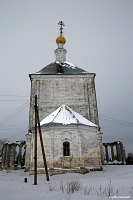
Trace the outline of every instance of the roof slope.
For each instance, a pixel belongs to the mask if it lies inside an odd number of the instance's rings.
[[[86,71],[80,68],[79,68],[72,64],[68,62],[58,63],[60,62],[54,62],[50,64],[45,67],[35,74],[83,74],[87,73]]]
[[[64,125],[77,124],[77,125],[82,124],[87,126],[96,127],[98,126],[96,125],[85,118],[81,115],[71,109],[68,106],[64,105],[63,105],[60,107],[52,113],[42,120],[40,124],[41,126],[56,124]]]

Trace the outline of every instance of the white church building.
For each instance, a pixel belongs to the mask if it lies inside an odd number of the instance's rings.
[[[102,163],[102,137],[99,128],[99,124],[97,103],[95,85],[95,73],[89,73],[82,69],[66,61],[66,55],[67,51],[63,48],[66,41],[63,35],[63,23],[62,21],[58,24],[61,26],[60,31],[60,36],[56,38],[57,48],[55,51],[56,61],[48,65],[38,72],[29,75],[31,83],[30,105],[29,120],[29,131],[27,135],[27,139],[26,158],[25,162],[27,170],[33,171],[34,157],[34,124],[35,118],[34,103],[35,95],[37,95],[38,101],[38,106],[42,133],[48,168],[57,169],[78,169],[82,167],[87,168],[92,168],[101,169]],[[38,153],[37,157],[38,169],[43,168],[43,162],[39,136],[38,137]]]

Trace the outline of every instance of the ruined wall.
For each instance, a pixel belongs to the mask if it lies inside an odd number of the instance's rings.
[[[8,142],[3,145],[2,150],[2,159],[1,168],[4,169],[21,169],[25,164],[25,153],[26,145],[25,147],[26,142],[24,141],[17,141],[13,143],[12,142]]]
[[[38,96],[38,100],[40,119],[41,120],[51,113],[63,104],[65,104],[75,111],[79,113],[86,118],[94,123],[98,125],[99,124],[98,115],[96,96],[95,86],[94,77],[95,79],[95,74],[91,74],[79,75],[31,75],[31,95],[30,104],[29,125],[29,129],[33,128],[34,122],[34,98],[36,94]]]
[[[42,133],[44,142],[44,146],[48,165],[49,168],[67,168],[72,169],[70,168],[89,167],[93,167],[100,168],[101,166],[101,161],[100,142],[99,135],[98,131],[96,127],[91,127],[80,125],[81,126],[76,126],[70,125],[72,126],[68,126],[52,127],[42,128]],[[38,168],[43,168],[43,162],[41,149],[39,135],[38,137]],[[34,156],[34,134],[32,134],[31,149],[31,155],[30,170],[33,170]],[[70,156],[63,156],[63,142],[66,142],[67,140],[70,144]]]
[[[26,148],[25,157],[25,161],[26,171],[29,171],[30,169],[31,154],[31,149],[33,149],[33,144],[31,144],[32,139],[32,135],[33,134],[30,133],[26,134]]]

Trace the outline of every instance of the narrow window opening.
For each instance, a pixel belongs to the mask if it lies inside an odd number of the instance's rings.
[[[68,142],[64,142],[63,145],[63,156],[70,156],[70,143]]]

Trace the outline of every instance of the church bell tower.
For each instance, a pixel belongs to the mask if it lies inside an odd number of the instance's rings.
[[[64,24],[61,20],[59,23],[60,29],[60,35],[56,38],[57,48],[54,52],[56,57],[55,61],[44,67],[40,71],[33,73],[29,75],[31,83],[30,103],[29,118],[29,132],[26,136],[28,137],[26,142],[27,146],[26,151],[26,169],[29,170],[31,165],[31,160],[33,160],[33,139],[34,133],[33,129],[35,122],[35,112],[34,108],[35,100],[35,95],[37,95],[39,113],[40,121],[41,121],[60,107],[65,104],[67,110],[67,105],[71,109],[78,113],[88,120],[94,124],[99,126],[98,112],[96,95],[95,84],[95,78],[96,74],[88,72],[67,61],[66,56],[67,51],[64,48],[66,41],[65,37],[63,35],[63,28]],[[50,154],[48,153],[53,151],[49,150],[51,143],[48,146],[47,156]],[[78,125],[75,125],[75,129],[77,132]],[[64,131],[67,129],[64,125]],[[80,125],[80,121],[76,122]],[[59,135],[58,130],[56,135]],[[71,112],[73,118],[75,117]],[[98,158],[100,160],[100,153]],[[84,127],[82,130],[87,129]],[[46,129],[46,134],[48,133]],[[100,141],[95,141],[96,143]],[[93,159],[96,161],[96,158]],[[47,143],[46,148],[47,150]],[[88,136],[88,130],[87,133]]]
[[[67,61],[66,56],[67,51],[64,47],[66,40],[63,34],[63,30],[64,24],[61,20],[58,24],[60,27],[60,35],[56,38],[57,48],[54,52],[56,57],[55,61],[46,66],[39,71],[35,73],[29,75],[31,83],[30,105],[29,118],[29,130],[31,130],[34,125],[34,98],[37,94],[40,120],[47,116],[63,104],[65,104],[95,124],[99,125],[98,112],[96,95],[95,84],[95,73],[91,73],[86,71]]]

